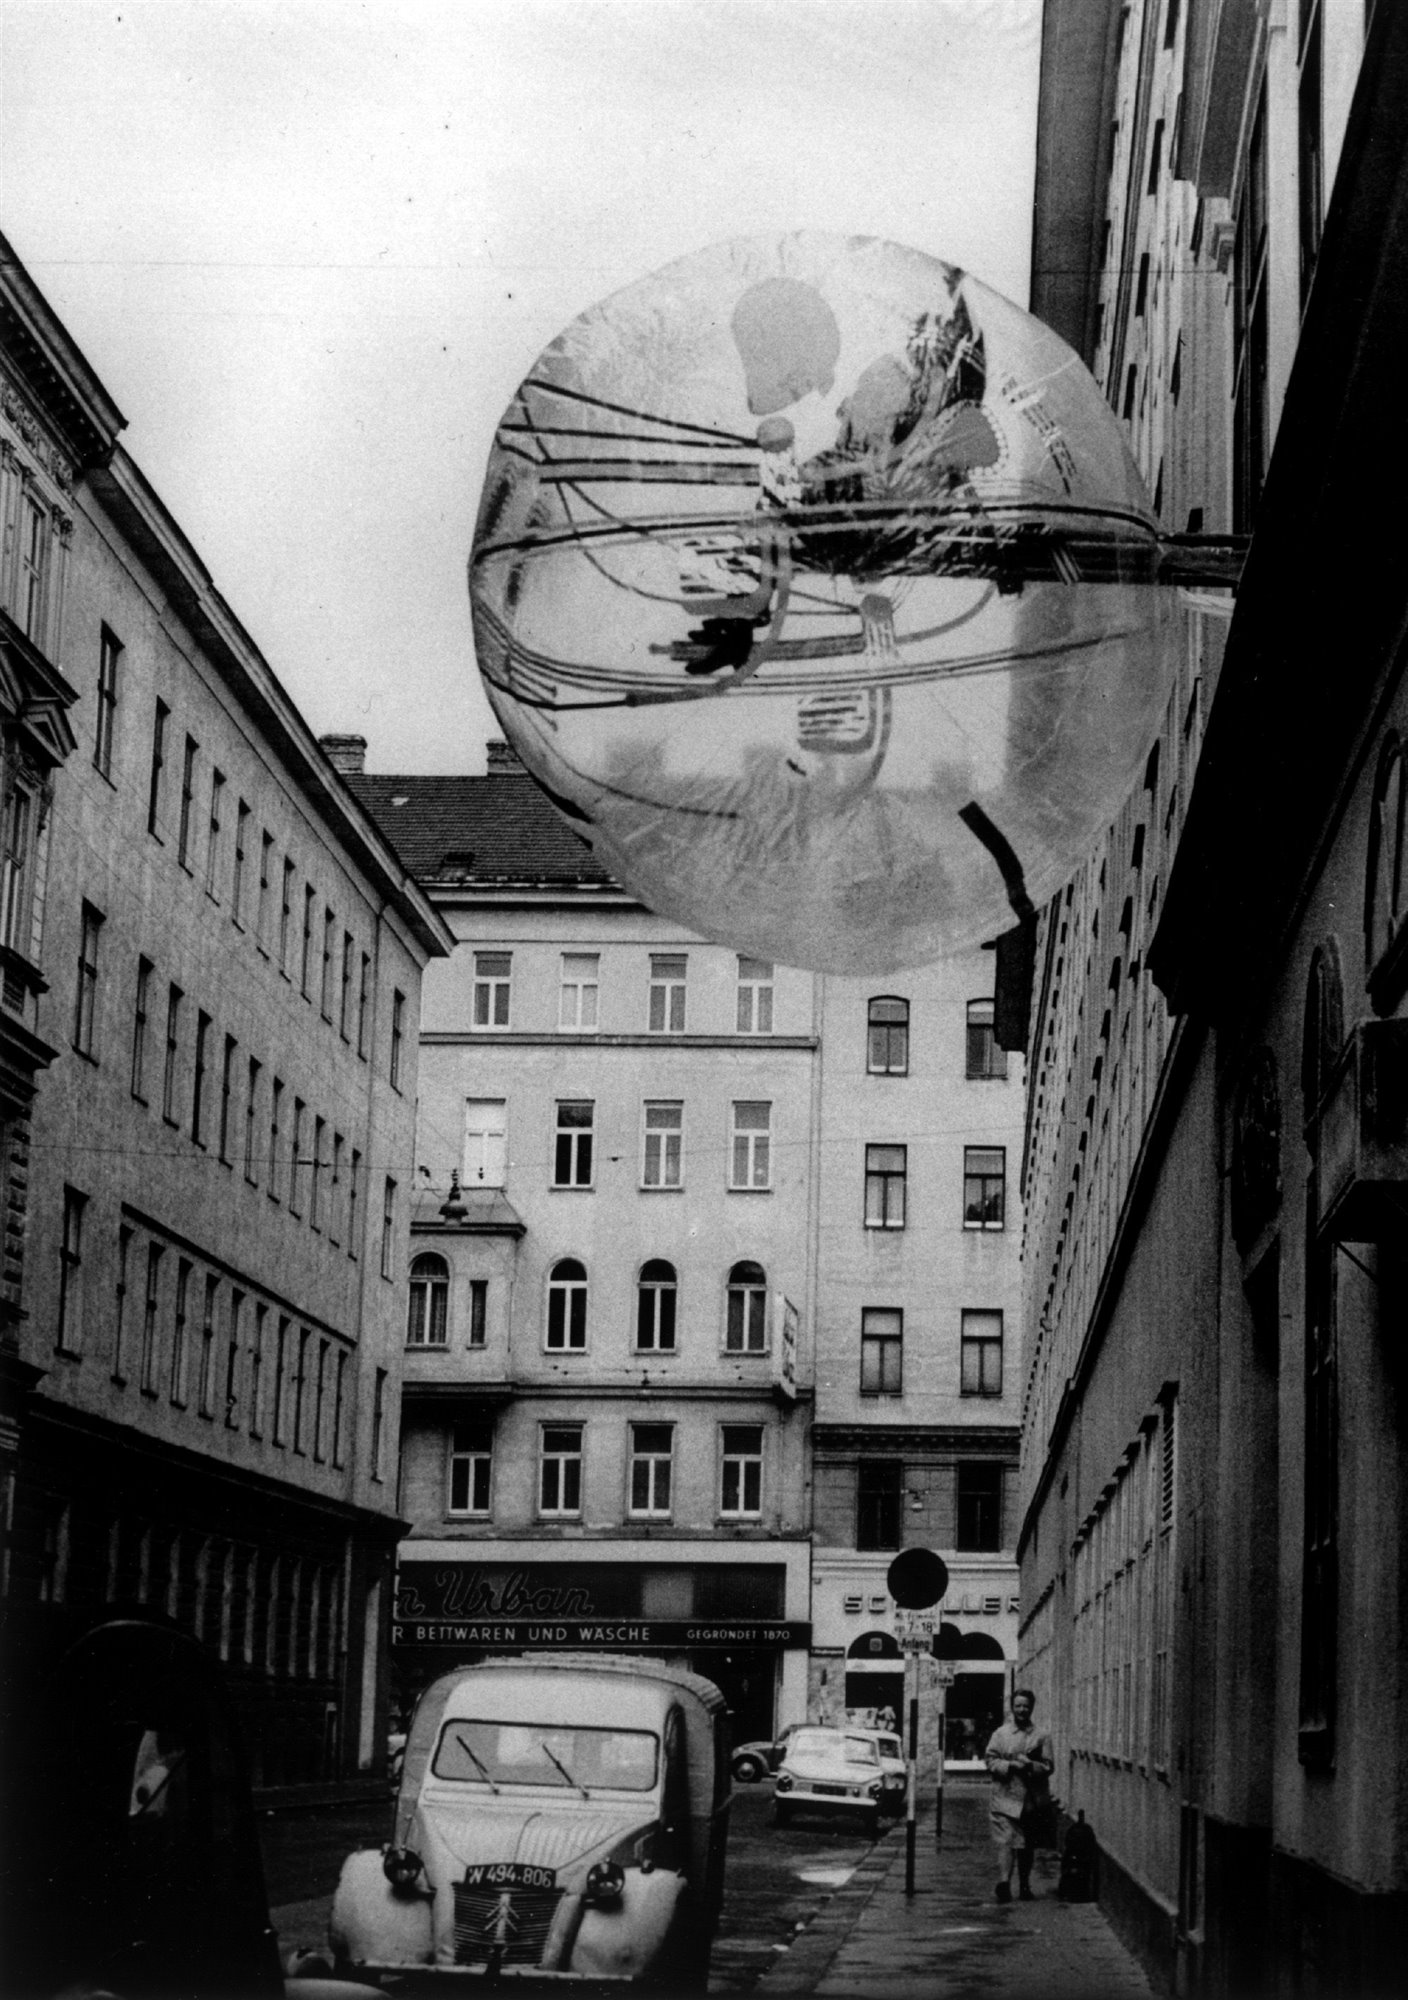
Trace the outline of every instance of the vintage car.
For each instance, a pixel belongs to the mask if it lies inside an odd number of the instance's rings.
[[[444,1674],[421,1695],[409,1732],[390,1845],[352,1855],[343,1867],[333,1906],[330,1935],[337,1970],[415,1991],[415,1968],[441,1993],[447,1974],[482,1980],[648,1984],[672,1991],[703,1991],[721,1901],[730,1794],[726,1703],[712,1682],[660,1662],[615,1656],[556,1654],[489,1661]]]
[[[732,1753],[731,1767],[734,1778],[741,1783],[755,1783],[778,1769],[784,1757],[788,1743],[797,1729],[807,1725],[794,1723],[787,1726],[772,1740],[753,1740],[738,1746]]]
[[[777,1777],[773,1817],[778,1826],[786,1825],[796,1812],[860,1814],[872,1836],[877,1835],[886,1785],[877,1744],[873,1732],[808,1725],[793,1734]]]

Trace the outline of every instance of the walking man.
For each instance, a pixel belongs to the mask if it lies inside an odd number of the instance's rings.
[[[1048,1800],[1048,1781],[1055,1765],[1050,1738],[1032,1726],[1036,1699],[1028,1689],[1015,1689],[1011,1699],[1011,1721],[1000,1726],[989,1740],[985,1758],[993,1784],[990,1805],[990,1827],[998,1856],[999,1874],[995,1896],[1001,1904],[1012,1900],[1011,1879],[1015,1859],[1021,1900],[1032,1900],[1030,1884],[1032,1837],[1022,1818],[1034,1808],[1044,1808]]]

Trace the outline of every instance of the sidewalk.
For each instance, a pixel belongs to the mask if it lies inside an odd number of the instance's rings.
[[[914,1896],[906,1896],[906,1836],[903,1822],[888,1834],[753,1990],[758,1996],[817,1995],[830,2000],[992,2000],[1155,2000],[1156,1991],[1094,1903],[1064,1903],[1056,1899],[1057,1857],[1040,1855],[1033,1876],[1034,1901],[999,1905],[994,1898],[995,1864],[987,1829],[987,1786],[969,1782],[947,1787],[943,1846],[935,1847],[933,1807],[921,1811],[918,1828]]]

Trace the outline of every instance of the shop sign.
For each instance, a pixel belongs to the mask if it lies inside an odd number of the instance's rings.
[[[754,1647],[808,1647],[812,1628],[806,1622],[749,1620],[730,1621],[637,1619],[503,1619],[459,1620],[412,1619],[398,1614],[392,1621],[392,1644],[405,1647],[603,1649],[616,1651]]]
[[[800,1316],[799,1309],[780,1291],[774,1294],[774,1353],[777,1357],[777,1389],[786,1399],[795,1401],[797,1393],[797,1357]]]

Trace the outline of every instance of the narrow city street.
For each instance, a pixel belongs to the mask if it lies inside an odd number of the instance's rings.
[[[771,1824],[772,1783],[735,1787],[722,1919],[713,1954],[710,1991],[722,1994],[744,1992],[773,1967],[794,1938],[853,1873],[873,1847],[857,1822],[808,1818],[780,1830]],[[296,1946],[317,1947],[325,1941],[328,1915],[341,1860],[357,1847],[383,1843],[388,1837],[392,1805],[386,1803],[264,1815],[260,1824],[269,1898],[283,1953]],[[888,1841],[903,1840],[903,1829],[881,1837]]]

